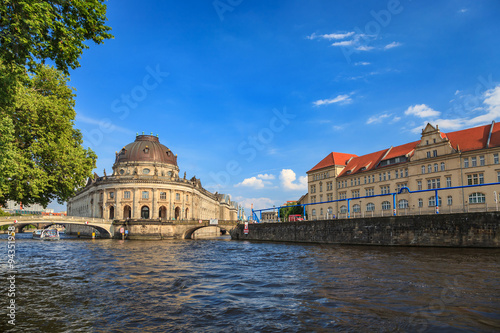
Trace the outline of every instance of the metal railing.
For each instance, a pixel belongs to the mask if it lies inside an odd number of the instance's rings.
[[[445,213],[476,212],[493,211],[498,211],[498,196],[495,190],[495,206],[488,206],[486,202],[476,203],[461,205],[443,205],[442,201],[439,203],[439,192],[449,190],[482,187],[496,185],[500,185],[500,182],[491,183],[438,188],[412,191],[407,187],[402,187],[396,192],[367,196],[363,196],[313,203],[309,203],[268,208],[257,210],[252,209],[252,218],[258,222],[262,221],[262,211],[273,211],[277,210],[278,222],[280,219],[280,208],[302,207],[302,216],[305,220],[305,210],[306,206],[310,206],[341,202],[346,202],[347,211],[342,211],[336,215],[332,213],[316,216],[311,214],[308,220],[343,218],[357,218],[370,217],[393,216],[416,215],[423,215]],[[396,204],[396,196],[402,194],[409,194],[422,193],[425,192],[434,192],[435,206],[419,207],[407,207],[399,208]],[[351,202],[369,198],[384,197],[389,197],[392,196],[392,209],[387,209],[368,211],[351,211]],[[259,213],[260,217],[256,215]]]

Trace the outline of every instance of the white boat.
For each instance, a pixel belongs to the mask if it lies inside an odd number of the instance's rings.
[[[33,231],[33,239],[41,239],[42,237],[43,231],[45,230],[41,229],[35,229],[37,230]]]
[[[57,229],[46,229],[44,230],[43,231],[41,237],[44,240],[51,241],[60,239],[60,237],[59,233]]]

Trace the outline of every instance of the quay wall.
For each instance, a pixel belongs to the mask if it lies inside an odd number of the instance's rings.
[[[470,213],[400,216],[312,221],[289,222],[279,223],[249,223],[249,234],[244,234],[244,224],[240,224],[234,229],[230,233],[233,240],[241,240],[312,243],[366,245],[409,246],[464,247],[500,247],[500,212],[484,212],[482,213]]]

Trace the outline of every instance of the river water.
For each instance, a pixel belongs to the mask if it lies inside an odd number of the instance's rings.
[[[500,249],[465,249],[352,246],[246,242],[223,239],[156,241],[135,241],[63,239],[55,243],[29,239],[30,234],[18,234],[16,241],[16,326],[9,325],[6,313],[8,297],[2,297],[0,332],[273,332],[472,332],[500,332]],[[1,235],[0,245],[3,253],[1,276],[2,296],[7,295],[7,248],[6,235]]]

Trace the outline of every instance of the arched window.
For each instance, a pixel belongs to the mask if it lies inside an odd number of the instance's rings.
[[[428,173],[431,173],[432,171],[432,167],[429,163],[428,168]]]
[[[347,206],[344,205],[340,207],[340,212],[343,213],[347,213]]]
[[[109,211],[109,219],[114,219],[114,206],[110,206]]]
[[[420,173],[425,174],[425,165],[422,165],[421,170],[422,172]]]
[[[484,203],[485,201],[485,196],[483,193],[479,193],[477,192],[469,195],[469,203]]]
[[[354,206],[353,204],[353,212],[359,213],[361,210],[361,208],[359,204],[355,204]]]
[[[434,172],[438,172],[439,170],[438,169],[438,165],[436,162],[434,165]]]
[[[433,196],[429,198],[429,207],[435,207],[436,205],[436,203],[435,196]],[[441,197],[438,197],[438,206],[442,206],[442,202]]]
[[[147,206],[143,206],[141,209],[141,218],[144,219],[149,219],[150,214],[149,209],[149,207]]]
[[[383,202],[382,203],[382,210],[389,210],[391,209],[391,205],[389,201],[385,201]]]
[[[376,210],[375,209],[375,204],[371,203],[367,203],[366,207],[366,211],[368,212]]]
[[[320,211],[320,216],[323,216],[323,208],[321,208]]]
[[[398,204],[398,208],[400,209],[404,209],[409,207],[409,205],[408,200],[404,199],[400,200],[399,200]]]
[[[316,216],[316,209],[312,209],[312,216]]]
[[[453,201],[452,196],[448,196],[447,201],[447,203],[450,207],[453,203]]]
[[[419,198],[421,199],[418,199],[418,207],[423,207],[423,199]]]
[[[445,171],[445,163],[443,162],[442,161],[440,165],[441,171]]]

